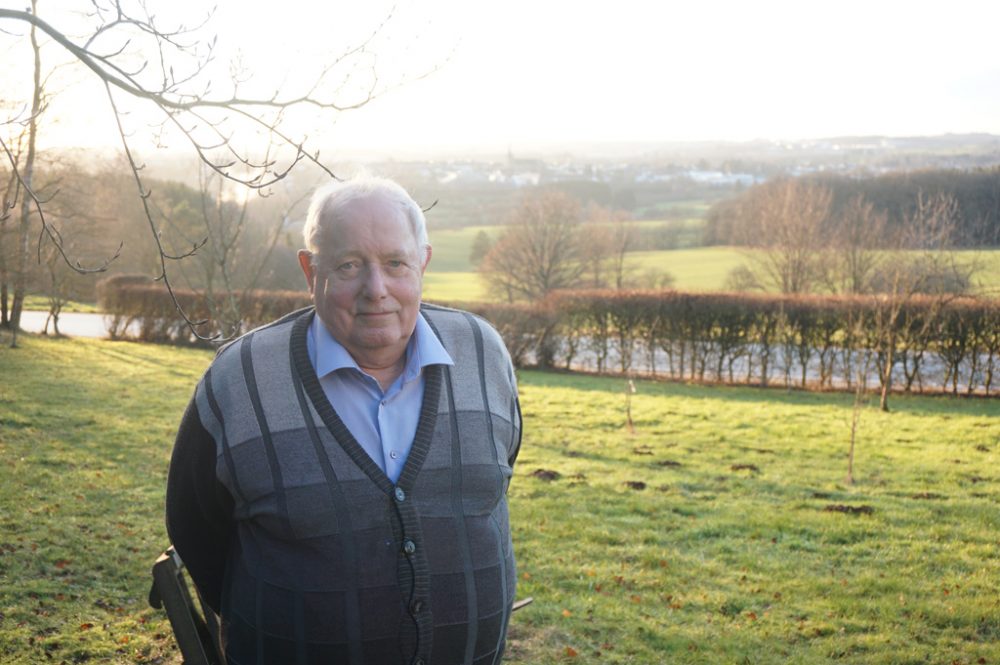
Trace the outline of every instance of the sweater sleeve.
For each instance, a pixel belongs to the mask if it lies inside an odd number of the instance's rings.
[[[204,600],[218,613],[220,609],[225,567],[231,539],[234,537],[233,500],[227,489],[218,481],[216,474],[216,442],[201,423],[196,402],[192,399],[185,412],[179,428],[169,468],[166,497],[166,521],[169,537]]]
[[[515,434],[513,442],[508,454],[508,464],[513,469],[521,446],[523,421],[519,402],[519,398],[515,395],[514,399],[515,429]]]

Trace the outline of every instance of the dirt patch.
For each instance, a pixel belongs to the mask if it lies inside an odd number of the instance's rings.
[[[991,451],[990,447],[987,446],[983,444],[979,444],[975,446],[975,449],[980,452],[985,452],[987,453]]]
[[[874,513],[874,507],[867,505],[853,506],[841,504],[830,504],[823,508],[824,512],[837,512],[854,515],[858,515],[862,514],[869,515]]]
[[[750,471],[757,474],[760,470],[756,465],[752,464],[733,464],[730,468],[731,471]]]
[[[825,492],[811,492],[811,498],[818,499],[828,500],[828,499],[832,498],[832,494]]]
[[[633,449],[633,454],[640,456],[650,456],[654,454],[651,448],[647,446],[640,446]]]
[[[930,492],[922,492],[911,495],[911,499],[926,500],[935,500],[947,498],[942,495]]]
[[[657,465],[663,467],[679,467],[683,466],[681,463],[673,460],[661,460],[656,462]]]
[[[624,484],[627,488],[634,490],[640,491],[646,489],[647,486],[645,482],[639,481],[625,481]]]
[[[562,475],[553,470],[541,469],[537,469],[530,474],[530,475],[541,480],[549,482],[559,479]]]

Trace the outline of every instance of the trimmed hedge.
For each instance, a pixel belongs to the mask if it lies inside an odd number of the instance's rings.
[[[883,377],[877,368],[886,366],[891,348],[892,386],[905,391],[997,394],[996,379],[1000,371],[1000,300],[917,297],[895,301],[886,297],[792,296],[750,294],[593,290],[562,292],[533,305],[475,304],[470,308],[491,321],[504,321],[499,327],[518,364],[573,367],[603,372],[634,373],[688,380],[829,389],[854,387],[867,356],[870,368],[864,380],[880,386]],[[539,348],[542,339],[549,348]]]
[[[518,366],[564,367],[625,374],[634,373],[688,380],[820,388],[851,388],[858,380],[858,368],[871,363],[865,381],[880,384],[884,375],[876,369],[891,364],[891,386],[905,391],[997,394],[996,379],[1000,371],[1000,300],[916,297],[896,302],[887,297],[795,296],[726,293],[689,293],[671,290],[647,291],[564,291],[536,303],[456,303],[494,323]],[[111,337],[184,344],[202,343],[191,334],[163,287],[146,278],[125,275],[109,278],[99,284],[99,300],[107,315]],[[243,330],[249,330],[312,303],[307,292],[254,291],[242,297]],[[178,300],[191,319],[210,318],[203,294],[186,290],[174,290]]]
[[[112,339],[130,339],[146,342],[209,345],[196,337],[178,311],[163,285],[152,281],[148,277],[139,275],[116,275],[100,282],[97,287],[99,305],[105,313],[109,334]],[[198,327],[198,333],[205,338],[220,334],[225,337],[266,324],[292,311],[311,305],[309,293],[293,291],[248,291],[239,298],[239,311],[244,315],[240,331],[220,330],[217,322],[212,321],[211,309],[203,293],[190,290],[174,288],[174,294],[178,303],[192,321],[209,320],[206,325]]]

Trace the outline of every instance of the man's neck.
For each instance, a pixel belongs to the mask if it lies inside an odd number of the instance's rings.
[[[355,360],[362,371],[376,379],[384,393],[403,372],[405,367],[406,359],[405,346],[404,351],[395,361],[391,361],[387,363],[374,362],[357,358]]]

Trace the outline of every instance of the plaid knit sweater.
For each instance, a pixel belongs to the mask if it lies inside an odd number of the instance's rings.
[[[395,486],[351,435],[326,397],[308,357],[306,335],[314,310],[303,310],[245,335],[223,349],[201,380],[182,421],[172,457],[167,490],[167,527],[172,541],[204,598],[221,614],[228,665],[387,664],[433,665],[498,663],[501,658],[516,582],[506,495],[520,441],[521,422],[511,361],[497,333],[481,319],[460,311],[423,305],[421,311],[456,364],[426,366],[424,398],[412,449]]]

